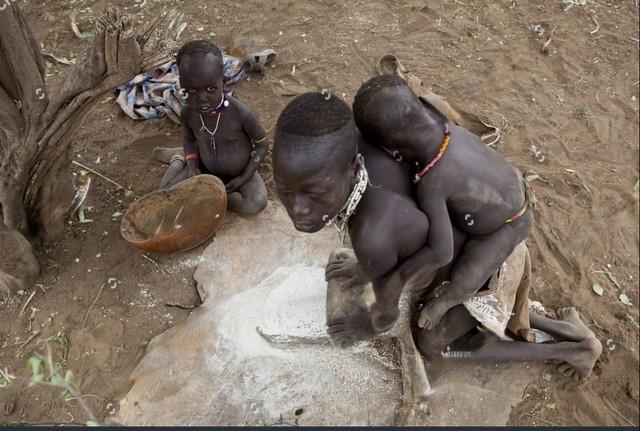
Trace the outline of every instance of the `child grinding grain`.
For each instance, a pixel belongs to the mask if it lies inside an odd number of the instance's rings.
[[[452,261],[453,249],[452,224],[470,235],[451,271],[451,280],[447,288],[422,310],[418,326],[430,328],[435,327],[448,310],[472,297],[497,270],[518,244],[525,239],[531,230],[534,222],[523,180],[514,167],[470,132],[450,122],[427,102],[417,96],[399,76],[383,75],[372,79],[362,85],[354,101],[355,122],[365,138],[384,147],[399,161],[406,161],[417,164],[417,203],[429,218],[430,227],[425,246],[404,263],[401,273],[415,274],[406,281],[410,287],[419,287],[428,284],[436,270]]]
[[[206,40],[194,40],[183,45],[178,52],[176,60],[180,76],[180,83],[188,103],[181,110],[184,156],[174,149],[155,149],[155,158],[171,163],[161,183],[161,188],[166,188],[198,174],[213,174],[224,182],[227,193],[227,207],[232,211],[248,214],[257,214],[267,206],[267,194],[265,185],[257,170],[267,154],[269,144],[265,130],[248,107],[223,91],[223,57],[219,48]]]

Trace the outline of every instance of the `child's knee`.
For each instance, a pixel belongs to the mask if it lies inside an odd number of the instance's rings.
[[[239,192],[235,192],[228,195],[228,209],[234,212],[250,215],[258,214],[266,208],[268,201],[266,193],[257,193],[248,198],[242,196]]]
[[[253,191],[250,195],[252,214],[256,214],[264,210],[268,203],[268,197],[266,187],[264,183],[257,173],[255,179],[256,183],[253,188]]]
[[[263,211],[266,207],[268,203],[268,199],[266,193],[259,193],[255,198],[251,204],[251,208],[250,209],[252,210],[251,214],[257,214]]]

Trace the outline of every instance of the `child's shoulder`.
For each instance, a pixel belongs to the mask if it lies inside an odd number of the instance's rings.
[[[226,99],[230,102],[230,107],[235,107],[236,109],[249,110],[251,109],[244,103],[238,99],[230,95],[226,95]]]
[[[235,98],[231,96],[227,95],[226,97],[229,102],[229,106],[230,110],[240,117],[246,119],[251,119],[255,118],[255,116],[250,108],[246,104]]]
[[[183,125],[188,125],[192,120],[193,122],[194,115],[194,111],[190,106],[186,104],[181,107],[180,112],[180,118],[182,122]]]

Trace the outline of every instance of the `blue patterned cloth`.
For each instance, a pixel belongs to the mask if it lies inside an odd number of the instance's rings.
[[[182,106],[187,103],[181,91],[177,64],[172,60],[154,69],[138,75],[129,82],[116,88],[117,97],[116,101],[127,115],[134,119],[149,119],[160,118],[166,115],[175,122],[180,124],[180,113]],[[241,79],[246,79],[249,74],[241,69],[241,59],[223,54],[223,70],[224,76],[223,81],[225,92],[232,93],[231,86]]]

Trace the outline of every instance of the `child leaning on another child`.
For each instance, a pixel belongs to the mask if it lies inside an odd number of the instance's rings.
[[[453,255],[452,223],[468,234],[469,238],[452,268],[450,284],[432,301],[423,308],[418,326],[433,328],[449,309],[470,299],[498,269],[519,243],[525,239],[532,229],[534,221],[524,180],[516,169],[494,150],[488,147],[475,135],[449,121],[425,100],[417,96],[401,78],[395,75],[381,75],[370,80],[362,85],[354,100],[354,115],[356,124],[366,139],[383,147],[400,161],[407,161],[417,165],[417,203],[428,217],[430,224],[425,246],[404,263],[400,270],[409,289],[427,286],[437,269],[449,263]]]
[[[170,165],[159,187],[167,188],[195,175],[202,174],[213,174],[224,182],[227,193],[227,208],[232,211],[247,214],[257,214],[267,206],[267,194],[264,182],[257,171],[267,153],[269,146],[266,132],[250,109],[245,104],[223,92],[223,56],[219,48],[206,40],[194,40],[183,45],[178,52],[176,59],[180,76],[180,83],[187,101],[180,114],[183,127],[183,149],[155,148],[154,153],[155,158]]]

